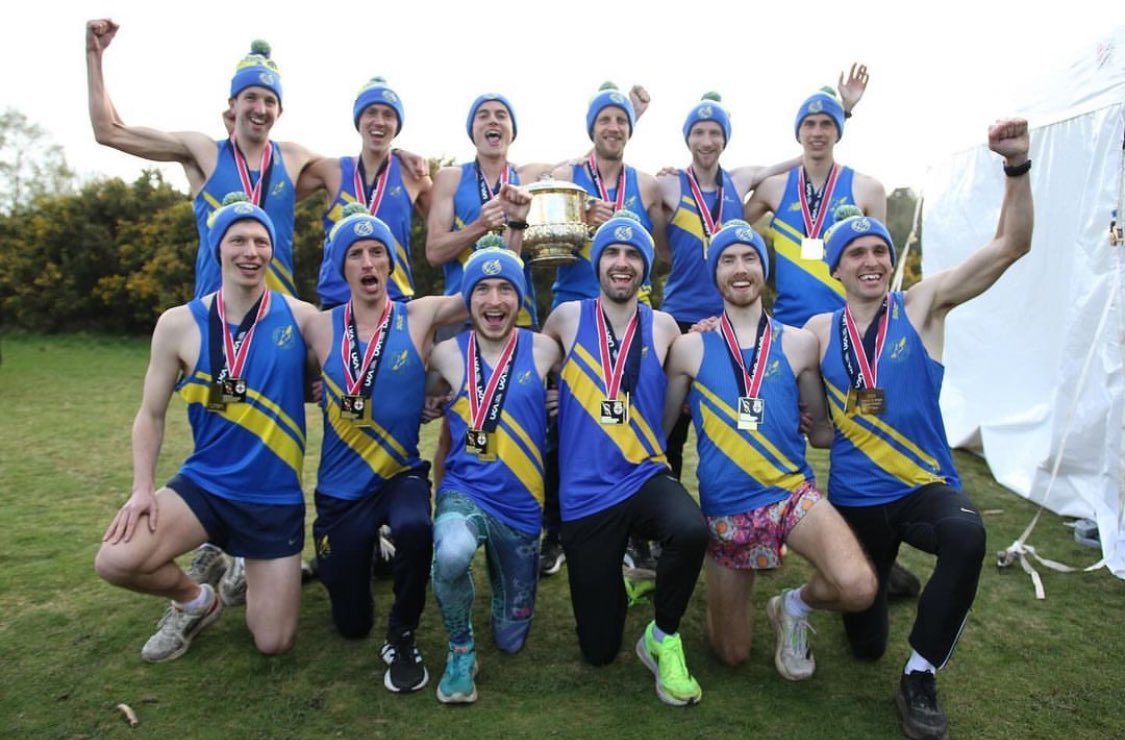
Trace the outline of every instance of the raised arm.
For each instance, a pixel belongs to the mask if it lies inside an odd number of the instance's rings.
[[[491,228],[488,224],[502,218],[502,211],[498,204],[490,208],[488,202],[482,207],[480,217],[460,230],[453,230],[454,216],[454,195],[460,182],[461,171],[459,167],[447,167],[440,170],[435,177],[427,223],[426,259],[434,268],[456,259],[461,252],[470,247]]]
[[[752,224],[768,213],[775,212],[785,188],[786,174],[777,174],[764,179],[755,190],[751,198],[744,207],[744,217],[746,221]]]
[[[90,119],[96,142],[136,156],[155,161],[178,161],[183,167],[193,191],[197,192],[203,185],[216,160],[217,150],[213,141],[203,134],[195,132],[166,132],[146,127],[128,126],[122,121],[106,89],[103,71],[103,55],[120,27],[108,18],[88,21],[86,28],[86,54]]]
[[[755,165],[736,168],[729,173],[742,199],[749,193],[756,190],[767,178],[786,173],[801,163],[801,156],[796,156],[785,161],[765,166],[759,166]]]
[[[1016,119],[998,122],[989,129],[989,149],[1003,157],[1006,169],[1018,168],[1015,173],[1004,178],[1004,192],[996,234],[992,240],[972,254],[960,265],[923,280],[907,292],[907,311],[924,323],[943,318],[949,310],[983,293],[994,284],[1007,269],[1030,250],[1034,218],[1030,176],[1022,167],[1028,163],[1029,134],[1026,120]]]

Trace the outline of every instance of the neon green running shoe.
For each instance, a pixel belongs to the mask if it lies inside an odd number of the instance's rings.
[[[636,653],[644,665],[654,674],[657,694],[661,701],[672,706],[683,706],[698,703],[702,695],[701,688],[686,667],[681,639],[678,633],[666,636],[662,642],[658,642],[653,635],[655,623],[650,622],[636,645]]]
[[[649,603],[648,595],[656,590],[655,580],[645,579],[636,579],[625,576],[623,579],[628,600],[628,608],[641,604]]]

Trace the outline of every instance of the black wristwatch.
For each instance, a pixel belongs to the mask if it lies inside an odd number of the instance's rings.
[[[1005,164],[1003,168],[1005,175],[1009,177],[1018,177],[1024,175],[1030,171],[1031,167],[1031,160],[1030,158],[1021,164],[1016,166],[1009,166]]]
[[[527,221],[523,220],[508,220],[506,224],[508,228],[515,230],[522,231],[527,229],[529,225]]]

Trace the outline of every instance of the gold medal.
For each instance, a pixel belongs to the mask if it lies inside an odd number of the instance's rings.
[[[479,429],[473,429],[469,428],[466,433],[466,452],[477,457],[481,461],[485,462],[494,461],[497,459],[495,448],[495,435]]]

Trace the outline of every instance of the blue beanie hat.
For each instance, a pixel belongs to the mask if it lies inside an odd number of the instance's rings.
[[[365,109],[374,104],[382,104],[394,109],[398,122],[395,137],[401,132],[404,122],[404,112],[401,100],[397,94],[387,86],[385,79],[381,77],[374,77],[363,86],[358,93],[353,108],[353,118],[355,127],[358,131],[360,117]]]
[[[516,118],[513,107],[508,99],[504,95],[497,93],[484,93],[474,100],[470,108],[466,123],[466,129],[471,141],[473,134],[473,122],[480,107],[486,102],[495,101],[500,103],[507,108],[512,127],[512,139],[515,140],[517,132]]]
[[[250,202],[245,193],[239,192],[233,192],[225,195],[221,207],[213,212],[208,218],[209,233],[208,238],[209,246],[217,261],[221,262],[220,253],[220,245],[223,238],[230,226],[239,221],[248,220],[255,220],[262,224],[267,230],[272,248],[276,243],[276,238],[274,226],[270,217],[264,210]]]
[[[343,208],[341,219],[330,229],[328,241],[328,253],[339,274],[343,277],[346,254],[353,244],[361,240],[370,239],[381,242],[385,246],[390,266],[389,273],[395,270],[395,240],[388,226],[381,220],[370,214],[364,205],[352,202]]]
[[[718,124],[722,129],[724,137],[724,149],[729,144],[731,132],[729,113],[721,103],[721,96],[716,92],[712,91],[704,94],[699,102],[690,110],[683,126],[683,133],[686,142],[689,138],[690,132],[694,124],[706,121],[712,121]]]
[[[641,253],[645,266],[643,279],[646,283],[650,277],[654,256],[654,243],[652,237],[640,221],[638,216],[630,211],[623,210],[618,212],[598,228],[594,236],[590,253],[591,264],[596,279],[599,273],[599,266],[602,253],[610,244],[624,244],[634,247]]]
[[[617,107],[623,110],[627,115],[629,124],[629,134],[631,138],[635,124],[635,111],[633,105],[628,96],[620,92],[612,82],[606,82],[599,88],[599,92],[591,99],[588,109],[586,120],[588,134],[592,141],[595,121],[602,110],[608,107]]]
[[[799,140],[799,129],[804,119],[811,115],[823,113],[829,116],[834,122],[837,128],[837,141],[843,138],[845,116],[842,105],[835,96],[825,91],[818,91],[809,97],[801,104],[795,122],[795,134]]]
[[[248,87],[257,86],[271,90],[277,97],[280,105],[282,99],[282,87],[280,75],[277,65],[270,57],[271,47],[266,41],[256,40],[251,43],[251,52],[237,64],[235,73],[231,80],[230,91],[230,98],[236,98],[240,92]]]
[[[744,244],[753,247],[757,252],[763,270],[763,279],[769,279],[769,260],[766,246],[762,237],[745,221],[736,219],[728,222],[712,237],[708,251],[708,265],[713,281],[717,284],[716,274],[721,254],[726,248],[736,244]]]
[[[850,215],[849,211],[854,212],[860,210],[853,206],[841,206],[834,215],[838,220],[830,229],[826,236],[825,259],[828,265],[830,274],[835,272],[844,251],[851,242],[863,236],[878,236],[884,240],[889,249],[891,264],[895,264],[896,254],[892,238],[885,225],[878,219],[861,214]]]
[[[491,235],[487,235],[478,242],[475,250],[466,262],[463,269],[461,293],[466,309],[470,308],[471,297],[478,283],[486,279],[496,278],[506,280],[512,284],[516,291],[518,298],[517,305],[522,306],[526,288],[524,273],[524,263],[516,253],[503,246],[502,238]]]

